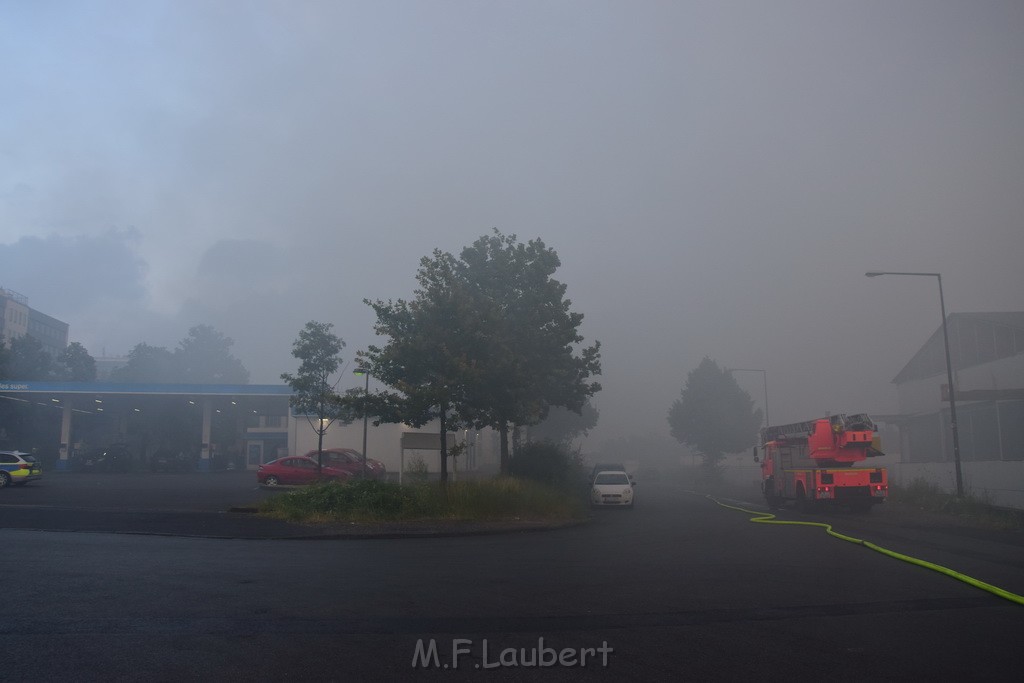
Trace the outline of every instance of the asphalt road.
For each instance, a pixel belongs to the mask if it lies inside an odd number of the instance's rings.
[[[379,540],[260,540],[49,531],[74,527],[76,519],[107,520],[108,527],[154,513],[222,519],[230,506],[251,504],[263,496],[241,472],[203,475],[126,476],[86,487],[86,481],[55,476],[39,487],[0,491],[0,567],[6,583],[0,620],[4,680],[246,680],[528,680],[541,676],[555,680],[790,680],[813,676],[837,680],[1018,680],[1024,608],[942,575],[830,538],[819,529],[751,524],[747,516],[669,483],[641,482],[638,509],[600,511],[591,524],[540,533]],[[951,530],[907,524],[879,510],[877,515],[831,517],[838,529],[947,566],[1024,594],[1024,544],[1018,534]],[[536,656],[541,664],[561,656],[552,666],[524,666]],[[37,525],[22,523],[36,513]]]

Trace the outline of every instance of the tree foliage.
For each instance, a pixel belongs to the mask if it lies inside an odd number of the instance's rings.
[[[599,412],[587,401],[578,413],[564,407],[552,407],[543,421],[529,429],[529,440],[534,441],[547,441],[568,447],[576,438],[587,435],[590,429],[596,426],[599,418]]]
[[[29,380],[44,381],[50,378],[53,364],[53,360],[49,353],[45,351],[40,341],[31,335],[23,335],[10,340],[6,361],[7,378],[14,380]]]
[[[436,420],[440,422],[441,446],[441,480],[447,481],[447,432],[460,428],[467,388],[477,372],[476,363],[483,349],[483,331],[463,282],[459,280],[457,263],[450,254],[435,250],[432,257],[422,257],[416,278],[419,285],[413,300],[366,301],[376,313],[375,333],[389,340],[385,346],[370,345],[360,357],[377,379],[395,390],[376,393],[374,409],[379,421],[404,423],[419,427]]]
[[[512,475],[540,482],[567,491],[578,491],[586,482],[585,470],[580,454],[571,450],[565,446],[548,441],[531,441],[519,448],[511,459],[509,465],[509,471]]]
[[[560,264],[557,254],[538,239],[524,244],[495,230],[461,251],[459,258],[439,250],[421,260],[414,300],[365,301],[377,314],[376,332],[389,340],[384,346],[370,346],[363,356],[377,378],[397,391],[378,395],[383,420],[422,425],[436,418],[442,422],[442,479],[447,475],[445,433],[460,426],[492,427],[501,434],[502,470],[507,472],[509,427],[539,423],[554,405],[578,412],[601,385],[589,379],[600,371],[598,342],[576,354],[576,348],[583,340],[577,330],[584,316],[573,312],[565,295],[566,286],[552,277]]]
[[[138,344],[129,352],[127,364],[112,371],[111,379],[117,382],[132,383],[174,383],[176,379],[173,354],[167,348],[152,346],[143,342]]]
[[[96,362],[83,345],[78,342],[72,342],[57,356],[54,372],[56,378],[64,381],[85,382],[96,381]]]
[[[514,235],[507,236],[495,230],[463,250],[460,257],[460,276],[472,293],[476,313],[486,324],[486,353],[479,366],[479,375],[468,391],[468,408],[475,427],[493,427],[500,434],[502,471],[507,471],[509,457],[507,433],[510,426],[537,424],[545,418],[553,405],[579,413],[588,399],[600,390],[600,384],[590,378],[600,373],[600,342],[575,352],[583,338],[578,331],[584,315],[571,311],[571,301],[565,297],[566,285],[553,277],[561,263],[555,251],[538,238],[522,244]]]
[[[752,398],[741,389],[731,374],[721,368],[710,358],[705,357],[697,368],[690,372],[680,398],[675,401],[669,410],[668,417],[672,436],[681,442],[691,446],[704,456],[706,466],[713,467],[721,460],[723,454],[739,452],[755,444],[763,414],[760,409],[755,410]]]
[[[332,324],[310,321],[302,329],[293,345],[292,355],[301,361],[296,374],[284,373],[280,376],[292,389],[291,405],[297,413],[305,415],[311,427],[318,436],[317,460],[318,468],[322,467],[323,437],[332,423],[341,417],[340,400],[335,390],[335,382],[330,381],[341,363],[340,354],[346,343],[331,332]]]
[[[234,341],[208,325],[198,325],[189,329],[188,336],[181,341],[174,353],[174,365],[181,383],[194,384],[247,384],[249,380],[249,373],[240,360],[233,356],[230,351]]]
[[[190,329],[188,334],[173,352],[166,348],[139,343],[129,352],[127,365],[111,372],[111,379],[117,382],[134,383],[181,384],[246,384],[249,380],[249,373],[240,360],[234,357],[229,350],[234,341],[208,325],[198,325]]]

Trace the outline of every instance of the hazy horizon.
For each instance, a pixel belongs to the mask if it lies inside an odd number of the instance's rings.
[[[419,259],[436,248],[455,253],[494,228],[525,241],[538,237],[559,254],[573,310],[583,313],[585,343],[601,340],[603,373],[594,441],[633,434],[668,436],[667,412],[691,372],[706,355],[723,366],[766,370],[772,422],[802,420],[832,412],[895,413],[893,378],[942,322],[934,277],[863,277],[870,270],[941,272],[948,313],[1024,310],[1024,5],[1018,2],[561,2],[178,2],[5,3],[0,9],[0,70],[8,95],[0,121],[0,286],[24,294],[32,307],[69,323],[69,337],[96,355],[123,355],[140,342],[174,348],[193,325],[209,324],[229,337],[255,383],[280,383],[280,373],[295,369],[291,344],[307,320],[330,322],[346,343],[345,362],[372,341],[373,314],[362,299],[410,298]],[[762,373],[742,372],[735,378],[763,409]]]

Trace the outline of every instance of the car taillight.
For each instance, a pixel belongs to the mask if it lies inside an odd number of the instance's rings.
[[[30,470],[32,468],[32,464],[28,463],[21,463],[20,465],[20,469]]]

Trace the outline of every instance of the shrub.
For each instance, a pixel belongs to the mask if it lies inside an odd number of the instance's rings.
[[[428,466],[421,456],[417,455],[412,457],[406,465],[405,470],[405,474],[413,481],[426,481],[428,478]]]
[[[403,486],[393,483],[370,481],[332,482],[278,495],[263,504],[262,511],[269,515],[294,521],[315,522],[446,519],[571,519],[583,516],[585,508],[576,497],[538,483],[507,477],[490,480],[455,482],[444,485],[438,482],[421,482]]]
[[[562,490],[575,490],[586,483],[586,475],[580,452],[571,452],[566,447],[547,441],[529,442],[518,449],[509,463],[509,473],[515,476],[538,482]]]

